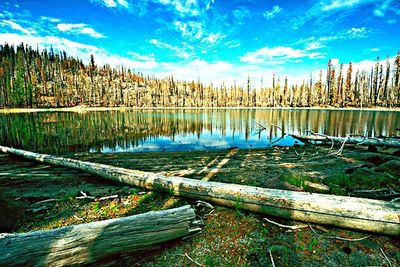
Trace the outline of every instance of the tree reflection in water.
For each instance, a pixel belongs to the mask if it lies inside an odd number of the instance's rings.
[[[257,135],[254,123],[256,121],[266,125],[270,122],[283,128],[284,132],[299,134],[304,130],[310,130],[331,135],[342,136],[348,133],[366,135],[371,137],[378,136],[396,136],[396,130],[400,125],[400,112],[310,110],[300,109],[296,110],[280,109],[210,109],[170,110],[155,110],[102,111],[79,113],[65,112],[43,113],[0,114],[0,144],[40,152],[63,154],[72,152],[157,151],[167,150],[172,151],[210,149],[220,149],[232,147],[268,147],[271,142],[281,137],[281,132],[274,127]],[[293,145],[293,139],[287,138],[280,141],[280,145]]]

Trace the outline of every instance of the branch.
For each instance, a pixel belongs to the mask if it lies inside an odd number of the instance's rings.
[[[275,267],[275,265],[271,250],[269,248],[268,250],[270,257],[272,266]]]
[[[355,242],[364,240],[372,236],[368,235],[364,237],[356,239],[345,238],[337,236],[330,236],[322,235],[316,232],[311,225],[312,224],[308,224],[313,233],[323,238],[330,239],[336,239],[346,241]]]
[[[296,230],[304,228],[306,228],[309,226],[307,225],[296,225],[292,226],[288,225],[284,225],[273,221],[266,218],[264,218],[264,220],[270,223],[283,228],[287,228],[289,229]]]

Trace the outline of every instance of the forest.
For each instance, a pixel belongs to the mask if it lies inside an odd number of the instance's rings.
[[[299,84],[289,85],[287,77],[272,76],[272,85],[268,87],[254,88],[249,77],[245,86],[219,86],[207,85],[199,81],[180,81],[171,76],[162,79],[138,73],[126,67],[97,66],[93,54],[88,64],[84,64],[81,59],[69,56],[65,51],[55,51],[51,48],[40,51],[22,43],[16,47],[6,44],[0,46],[0,108],[32,108],[85,106],[96,107],[116,107],[120,106],[133,107],[317,107],[355,107],[359,108],[378,107],[398,107],[400,103],[400,52],[398,52],[395,61],[377,59],[370,71],[353,70],[352,62],[344,73],[343,64],[337,67],[329,60],[326,70],[320,70],[318,80],[314,81],[310,79]]]

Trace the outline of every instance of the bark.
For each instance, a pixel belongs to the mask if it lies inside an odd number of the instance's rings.
[[[61,266],[80,265],[92,263],[101,258],[120,253],[130,253],[151,246],[188,235],[199,230],[190,226],[195,217],[195,212],[189,205],[179,208],[142,214],[121,218],[64,227],[51,230],[35,231],[19,234],[6,234],[0,235],[0,266],[19,266],[23,265],[44,266]]]
[[[336,142],[343,142],[346,140],[345,144],[357,144],[369,146],[369,145],[378,146],[393,147],[400,148],[400,141],[398,138],[397,140],[393,138],[374,138],[354,137],[350,137],[346,139],[345,137],[327,136],[313,135],[308,135],[304,136],[300,135],[290,135],[297,139],[301,141],[305,141],[307,142],[311,141],[327,143]]]
[[[231,207],[307,222],[330,225],[352,229],[395,235],[400,235],[400,203],[358,198],[281,190],[214,182],[202,181],[179,177],[167,177],[163,175],[153,173],[127,169],[101,164],[93,163],[41,154],[0,146],[0,151],[17,155],[30,159],[55,165],[78,169],[108,179],[152,190],[162,190],[174,195],[203,200],[225,206]]]

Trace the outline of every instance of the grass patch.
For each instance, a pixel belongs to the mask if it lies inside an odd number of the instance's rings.
[[[294,186],[299,187],[305,190],[306,191],[310,191],[310,189],[305,183],[306,181],[311,182],[317,182],[316,179],[306,176],[303,174],[296,174],[290,173],[282,176],[281,179]]]
[[[373,189],[385,187],[389,187],[391,188],[396,186],[393,184],[393,180],[388,177],[386,177],[382,174],[376,172],[376,175],[349,175],[343,174],[331,176],[326,179],[327,184],[330,186],[331,191],[333,194],[344,195],[354,190],[367,189]]]

